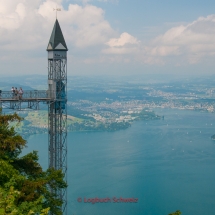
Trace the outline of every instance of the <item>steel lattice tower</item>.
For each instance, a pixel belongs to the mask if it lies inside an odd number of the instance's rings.
[[[64,174],[64,179],[67,183],[67,104],[66,106],[67,100],[67,51],[68,51],[60,26],[57,18],[48,44],[47,50],[48,52],[48,84],[49,92],[54,94],[49,96],[55,100],[48,102],[48,123],[49,145],[49,167],[57,170],[61,169]],[[63,201],[62,212],[66,215],[67,213],[67,192],[66,188],[57,191],[57,196]]]

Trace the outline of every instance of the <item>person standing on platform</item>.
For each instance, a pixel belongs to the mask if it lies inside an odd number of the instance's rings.
[[[15,94],[15,88],[13,87],[11,88],[12,98],[14,98]]]
[[[15,87],[15,94],[14,92],[15,99],[18,99],[18,92],[19,94],[17,87]]]
[[[22,99],[23,93],[23,91],[21,87],[20,86],[19,93],[19,99]]]

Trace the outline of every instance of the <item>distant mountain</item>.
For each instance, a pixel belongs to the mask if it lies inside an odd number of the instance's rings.
[[[25,90],[30,90],[34,89],[41,90],[46,90],[47,88],[47,76],[43,75],[26,75],[24,76],[17,76],[5,77],[1,78],[0,85],[0,90],[10,90],[12,86],[17,88],[22,87],[24,91]]]
[[[0,90],[5,91],[10,91],[11,89],[11,87],[17,87],[19,89],[21,86],[23,90],[33,90],[33,88],[29,86],[23,85],[19,83],[15,83],[13,82],[9,83],[5,82],[0,82]]]

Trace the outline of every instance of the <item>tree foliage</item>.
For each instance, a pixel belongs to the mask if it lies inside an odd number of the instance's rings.
[[[168,214],[171,215],[178,215],[182,214],[180,210],[176,210],[178,211]]]
[[[49,209],[50,208],[42,209],[42,205],[43,199],[41,195],[41,197],[34,201],[27,201],[20,203],[22,204],[17,205],[16,202],[18,199],[20,195],[20,192],[16,190],[15,191],[13,185],[6,190],[2,188],[0,188],[0,215],[21,215],[26,214],[28,215],[35,214],[35,212],[40,212],[40,215],[48,215]]]
[[[16,113],[8,115],[3,115],[0,109],[0,184],[0,215],[5,214],[23,215],[38,214],[46,214],[49,209],[53,214],[60,215],[62,214],[61,209],[62,201],[58,199],[55,191],[61,188],[65,188],[67,186],[63,179],[64,176],[61,170],[55,170],[50,168],[44,171],[38,162],[38,156],[36,150],[24,156],[20,156],[22,150],[26,145],[26,141],[15,131],[14,127],[10,126],[11,122],[19,123],[22,119]]]

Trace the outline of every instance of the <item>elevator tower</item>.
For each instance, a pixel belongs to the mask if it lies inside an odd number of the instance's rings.
[[[48,102],[48,134],[49,138],[48,142],[49,152],[49,166],[57,170],[61,169],[64,174],[64,180],[67,181],[67,53],[68,49],[63,36],[58,20],[56,19],[52,33],[47,47],[48,57],[48,91],[52,100]],[[63,202],[62,209],[63,214],[66,215],[67,213],[67,192],[66,188],[55,191],[57,195]]]

